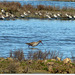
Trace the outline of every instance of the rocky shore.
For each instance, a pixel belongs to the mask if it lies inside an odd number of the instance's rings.
[[[20,19],[28,19],[32,18],[37,19],[48,19],[52,20],[52,19],[67,20],[75,20],[75,9],[71,7],[72,8],[63,7],[62,9],[58,7],[53,6],[49,6],[39,5],[35,7],[31,5],[30,4],[21,6],[22,5],[18,2],[0,2],[0,20],[8,20],[13,19],[11,20]]]
[[[19,60],[8,57],[9,58],[4,59],[6,58],[0,58],[0,72],[1,74],[6,73],[6,74],[11,73],[9,74],[14,73],[44,73],[49,74],[47,73],[52,73],[55,74],[53,73],[59,74],[57,73],[62,74],[74,74],[75,72],[75,63],[72,62],[70,58],[67,58],[61,61],[61,60],[58,56],[57,59],[53,59],[43,60],[25,60],[19,61]]]
[[[74,74],[75,72],[75,61],[70,59],[71,58],[64,58],[63,61],[61,56],[61,58],[57,56],[61,53],[59,53],[55,51],[44,51],[46,52],[38,51],[33,53],[31,52],[28,53],[27,57],[26,59],[22,50],[17,50],[19,51],[13,51],[15,52],[10,51],[10,57],[4,58],[0,57],[0,72],[1,74],[6,73],[6,74],[11,73],[9,74],[16,73],[20,73],[18,74],[22,73],[20,74],[25,73],[33,73],[31,74],[38,73],[44,73],[49,74],[47,73],[52,74],[59,74],[57,73],[62,74]]]

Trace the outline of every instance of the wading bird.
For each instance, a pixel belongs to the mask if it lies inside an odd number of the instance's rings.
[[[43,44],[41,40],[37,41],[37,42],[25,43],[29,46],[27,47],[32,46],[33,47],[39,45],[37,44],[42,43]]]

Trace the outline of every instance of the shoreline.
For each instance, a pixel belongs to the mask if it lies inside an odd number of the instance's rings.
[[[57,18],[53,17],[54,18],[40,18],[36,17],[38,18],[32,17],[20,17],[16,18],[3,18],[5,19],[1,18],[0,19],[1,20],[17,20],[17,19],[21,20],[21,19],[25,20],[34,19],[47,20],[66,20],[64,21],[69,20],[75,20],[75,18],[66,18],[68,17],[64,18],[59,18],[61,17]]]
[[[25,73],[30,74],[38,73],[37,74],[43,73],[50,74],[74,74],[75,72],[75,62],[71,62],[71,59],[69,58],[65,58],[65,59],[61,61],[59,57],[57,58],[59,59],[52,59],[38,60],[30,60],[32,59],[25,60],[21,60],[21,61],[16,58],[12,59],[14,58],[9,57],[8,58],[4,59],[6,58],[0,58],[0,74],[13,74],[11,73],[15,74],[18,73],[18,74],[22,73],[20,74],[27,74]]]
[[[25,5],[22,6],[19,2],[0,2],[0,20],[7,20],[14,19],[12,20],[18,19],[22,19],[20,18],[24,19],[28,19],[32,18],[37,19],[35,18],[42,19],[47,19],[51,20],[55,19],[60,20],[75,20],[75,8],[69,7],[71,8],[63,7],[63,8],[52,6],[38,5],[35,7],[29,4]]]

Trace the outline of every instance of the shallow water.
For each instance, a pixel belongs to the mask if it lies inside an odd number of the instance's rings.
[[[25,56],[28,52],[29,51],[35,51],[40,50],[44,51],[47,50],[55,50],[60,52],[63,53],[64,58],[65,57],[71,57],[71,51],[73,56],[74,55],[75,57],[75,20],[73,21],[74,20],[69,21],[71,20],[67,21],[55,20],[46,20],[34,19],[26,20],[22,20],[18,19],[20,20],[11,20],[1,21],[0,19],[0,57],[8,57],[9,55],[10,50],[14,51],[16,49],[23,49],[23,50],[25,54]],[[38,41],[38,40],[42,40],[43,44],[44,45],[40,44],[37,46],[33,48],[31,47],[32,48],[28,48],[28,47],[25,43],[29,42]]]

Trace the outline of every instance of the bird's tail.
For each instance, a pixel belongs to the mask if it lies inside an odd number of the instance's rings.
[[[24,44],[28,44],[30,43],[26,43]]]

